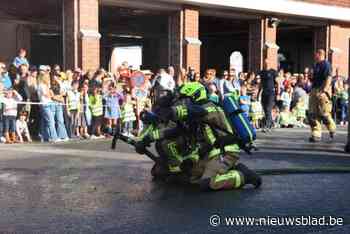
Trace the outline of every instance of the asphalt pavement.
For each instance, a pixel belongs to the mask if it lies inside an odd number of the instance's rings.
[[[202,193],[195,187],[186,187],[174,186],[152,181],[149,171],[154,163],[144,156],[135,154],[131,146],[119,142],[116,151],[110,150],[110,139],[102,140],[46,144],[0,145],[0,233],[227,233],[350,233],[350,174],[307,174],[263,176],[263,187],[256,190],[249,187],[240,190]],[[259,150],[252,155],[242,154],[240,160],[253,169],[276,169],[305,167],[309,168],[322,167],[350,167],[350,156],[342,152],[346,139],[346,129],[340,129],[334,141],[330,141],[326,133],[322,142],[315,144],[308,143],[308,129],[279,129],[270,134],[260,134],[257,143]],[[281,224],[283,218],[323,219],[339,219],[342,225],[295,225]],[[236,218],[254,218],[254,224],[226,225],[229,217]],[[275,225],[267,223],[274,219],[279,219],[279,224]]]

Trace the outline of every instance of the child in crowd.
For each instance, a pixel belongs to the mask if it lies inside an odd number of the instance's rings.
[[[210,100],[215,103],[218,104],[219,104],[219,96],[217,94],[217,89],[216,85],[212,83],[213,84],[209,84],[208,88],[208,92],[209,100]]]
[[[297,121],[297,126],[300,127],[306,127],[304,121],[306,117],[306,96],[304,97],[300,97],[298,101],[292,111],[292,112],[295,117]]]
[[[283,107],[287,107],[288,109],[289,110],[290,110],[292,98],[292,87],[289,85],[287,85],[286,89],[282,93],[280,99],[281,97],[282,105]]]
[[[113,129],[117,126],[119,118],[120,118],[120,108],[119,103],[122,103],[123,99],[123,95],[117,91],[114,83],[110,83],[107,94],[104,96],[105,104],[105,114],[104,116],[107,122],[106,127],[106,129],[107,135],[111,136],[113,132]]]
[[[121,109],[121,114],[122,112],[121,118],[122,116],[123,130],[123,134],[130,137],[134,136],[132,134],[132,132],[134,123],[136,120],[135,109],[135,105],[130,94],[126,94],[125,99],[125,101]]]
[[[101,128],[103,117],[103,99],[101,93],[100,95],[100,90],[98,86],[94,86],[92,90],[92,94],[89,97],[89,105],[91,112],[92,116],[92,120],[91,133],[92,134],[91,139],[104,138],[101,134]]]
[[[146,110],[150,110],[152,108],[151,101],[150,96],[149,98],[149,93],[147,90],[134,88],[131,92],[132,93],[132,97],[136,99],[136,106],[137,124],[137,128],[139,134],[143,129],[143,123],[140,119],[139,117],[142,111]]]
[[[0,82],[0,142],[5,144],[6,140],[4,136],[3,129],[4,131],[3,114],[3,105],[2,101],[4,97],[4,86],[2,82]],[[1,67],[1,63],[0,65]]]
[[[67,97],[66,102],[67,100],[67,106],[68,114],[70,122],[70,131],[72,136],[70,137],[75,138],[80,138],[79,125],[80,115],[79,117],[80,109],[80,93],[78,89],[79,87],[79,81],[77,81],[77,80],[72,82],[72,90],[67,91]]]
[[[346,125],[348,121],[347,122],[348,116],[348,90],[349,86],[347,82],[344,82],[344,88],[336,94],[339,100],[340,109],[341,113],[340,124],[342,126]]]
[[[273,127],[275,128],[279,128],[280,126],[279,127],[279,122],[278,122],[279,120],[280,112],[278,107],[276,106],[275,105],[272,109],[272,113],[271,111],[272,117]]]
[[[24,137],[28,142],[32,142],[32,141],[29,130],[27,123],[27,112],[24,111],[20,113],[19,118],[16,122],[16,132],[20,142],[23,143],[24,141]]]
[[[260,123],[264,117],[263,108],[261,104],[257,99],[257,98],[256,94],[254,94],[251,99],[250,114],[249,112],[252,122],[253,126],[255,129],[259,129],[260,127]]]
[[[82,86],[80,96],[80,136],[86,139],[87,139],[91,136],[88,133],[88,129],[91,125],[91,117],[92,119],[91,111],[89,105],[89,96],[88,91],[89,89],[88,84],[84,83]]]
[[[2,102],[4,106],[3,110],[4,130],[4,134],[6,141],[7,144],[17,143],[16,130],[17,105],[17,102],[23,101],[21,96],[17,91],[13,90],[7,90],[6,92],[5,90],[5,95],[0,102]]]
[[[292,114],[287,106],[283,106],[282,109],[281,113],[280,111],[279,121],[278,121],[281,128],[293,128],[296,124],[296,119],[294,115]]]
[[[245,113],[248,115],[249,115],[250,106],[251,104],[251,100],[250,96],[247,95],[247,87],[244,85],[242,85],[241,88],[241,94],[239,100],[240,107],[244,112]]]

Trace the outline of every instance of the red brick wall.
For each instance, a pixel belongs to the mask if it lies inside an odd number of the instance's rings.
[[[327,5],[333,5],[343,7],[350,7],[350,1],[348,0],[294,0],[296,1],[300,1],[304,2],[315,3]]]
[[[329,29],[330,53],[330,60],[332,63],[333,69],[339,68],[341,74],[345,76],[349,76],[349,46],[350,28],[349,26],[339,25],[338,25],[332,24],[334,25],[330,25]],[[335,48],[336,48],[340,50],[340,51],[331,52],[333,51],[331,50]]]
[[[195,9],[191,9],[185,8],[183,11],[183,37],[185,38],[189,38],[198,39],[199,35],[199,11]],[[198,73],[200,70],[200,45],[194,44],[187,44],[187,42],[184,46],[184,53],[183,55],[184,59],[184,63],[183,65],[186,69],[190,67],[195,69]]]
[[[200,72],[200,46],[198,45],[191,45],[191,44],[185,46],[184,55],[185,64],[185,68],[190,68],[188,67],[194,68],[196,72]]]
[[[84,71],[86,71],[90,69],[94,70],[99,68],[100,64],[100,55],[99,57],[100,49],[100,44],[98,39],[92,38],[84,38],[86,39],[81,39],[79,46],[80,46],[80,51],[81,53],[79,55],[80,65]]]
[[[79,41],[81,50],[79,55],[80,59],[80,65],[84,71],[85,70],[92,69],[92,70],[96,69],[100,67],[100,42],[99,38],[87,37],[89,38],[81,37]],[[90,30],[98,32],[99,26],[99,4],[98,0],[79,0],[79,30]]]
[[[99,20],[98,22],[99,13],[98,9],[99,5],[98,0],[79,0],[79,5],[80,23],[80,27],[85,29],[98,30],[99,26]]]
[[[99,4],[98,0],[64,0],[65,24],[64,28],[65,34],[65,62],[66,68],[71,68],[80,67],[84,70],[100,68],[100,42],[98,37],[84,37],[80,34],[81,30],[89,30],[98,33],[99,25]]]
[[[184,36],[187,37],[198,38],[199,34],[199,12],[198,10],[190,9],[184,9],[184,14],[183,12],[184,18]]]
[[[263,68],[263,60],[268,58],[269,63],[272,68],[277,69],[277,57],[278,51],[277,47],[266,47],[266,43],[272,46],[276,46],[276,27],[268,27],[267,19],[259,19],[250,23],[249,30],[249,70],[256,72]]]

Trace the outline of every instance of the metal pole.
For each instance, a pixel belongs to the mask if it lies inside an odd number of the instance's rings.
[[[349,121],[350,101],[350,88],[348,88],[348,95],[349,93],[348,102],[348,112],[347,117],[348,127],[347,142],[347,143],[344,150],[345,150],[346,153],[350,153],[350,126]],[[345,81],[349,83],[349,80]]]
[[[65,11],[65,0],[63,0],[62,3],[62,16],[61,14],[62,20],[62,48],[63,62],[62,66],[65,71],[67,69],[66,64],[67,64],[66,57],[66,34],[65,30],[66,26]]]

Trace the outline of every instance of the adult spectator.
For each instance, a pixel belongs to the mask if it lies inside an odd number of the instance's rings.
[[[247,75],[247,77],[245,83],[245,84],[247,88],[247,92],[250,96],[251,95],[254,93],[254,83],[253,85],[256,76],[254,72],[249,72]]]
[[[198,82],[200,82],[201,78],[201,77],[200,73],[196,72],[194,75],[193,81]]]
[[[168,74],[174,79],[175,79],[175,70],[173,66],[169,66],[167,70]]]
[[[346,77],[341,76],[339,72],[339,68],[337,68],[335,72],[335,75],[332,80],[332,91],[335,96],[337,92],[343,88],[343,84],[346,79],[344,78]]]
[[[81,69],[80,68],[76,68],[73,73],[73,81],[79,81],[79,83],[83,75],[82,73],[83,73]]]
[[[175,88],[176,85],[174,80],[164,69],[160,69],[158,73],[158,74],[154,80],[152,89],[151,93],[152,91],[154,98],[154,103],[156,103],[159,99],[161,97],[167,94],[169,90],[170,91],[173,92]]]
[[[229,72],[229,76],[233,85],[233,86],[236,90],[240,90],[241,89],[240,84],[239,78],[238,78],[236,74],[236,70],[233,68],[231,68]]]
[[[291,107],[294,108],[298,102],[302,99],[306,99],[307,94],[305,90],[304,89],[304,85],[302,80],[300,79],[299,79],[293,91],[292,100],[292,102]]]
[[[80,88],[84,83],[89,84],[90,81],[94,78],[94,74],[93,70],[88,70],[83,76],[80,82]]]
[[[258,97],[262,91],[262,94],[261,99],[263,108],[265,115],[265,127],[264,131],[267,132],[271,130],[273,124],[272,119],[272,109],[275,103],[275,81],[278,74],[276,70],[271,68],[270,64],[268,59],[264,59],[264,68],[259,74],[261,78],[261,84],[259,88]]]
[[[208,88],[210,84],[211,84],[215,81],[216,77],[216,73],[215,69],[207,69],[204,76],[202,80],[203,85]]]
[[[237,90],[240,91],[240,89],[236,89],[234,85],[234,79],[235,75],[231,72],[229,72],[228,77],[227,75],[225,82],[224,80],[224,85],[223,89],[224,91],[223,93],[224,95],[237,91]]]
[[[102,85],[103,79],[105,75],[104,71],[100,69],[101,70],[96,71],[96,73],[95,73],[93,78],[90,82],[89,84],[90,90],[92,90],[96,87],[98,88],[102,88]]]
[[[29,131],[35,138],[39,136],[40,122],[40,106],[38,105],[31,105],[30,110],[30,112],[28,116],[28,123]],[[31,66],[29,70],[29,76],[28,85],[30,96],[30,101],[35,103],[39,103],[39,99],[37,91],[38,85],[38,71],[36,66]]]
[[[24,64],[23,64],[19,66],[19,83],[17,87],[17,89],[18,93],[22,96],[22,100],[25,102],[30,102],[30,91],[29,86],[30,78],[29,69],[28,65]],[[18,106],[19,113],[20,112],[26,111],[28,115],[29,114],[30,114],[31,105],[29,104],[26,105],[22,104]]]
[[[53,103],[52,108],[52,114],[54,118],[56,129],[58,139],[65,141],[69,140],[68,136],[64,122],[63,109],[64,99],[63,95],[64,93],[61,87],[61,83],[60,79],[61,73],[59,70],[58,72],[54,72],[51,78],[51,82],[50,91],[51,89],[53,95],[52,98]]]
[[[216,86],[219,98],[222,100],[224,96],[225,92],[224,88],[226,80],[227,79],[229,74],[227,70],[223,71],[222,75],[216,78],[215,77],[214,83]]]
[[[4,127],[3,110],[3,104],[4,103],[0,102],[0,143],[5,143],[6,141],[6,140],[4,136],[4,131],[3,133],[4,128],[2,127]],[[0,82],[0,99],[1,101],[4,97],[4,86],[2,82]]]
[[[166,70],[161,69],[160,72],[160,76],[158,77],[158,81],[161,89],[164,90],[174,91],[175,86],[175,82],[173,78],[168,74],[164,71]]]
[[[6,69],[6,65],[5,64],[0,62],[0,83],[2,83],[4,89],[10,89],[12,86],[12,82],[8,73]]]
[[[239,72],[238,76],[239,84],[242,86],[244,83],[246,78],[244,73],[243,72]]]
[[[39,100],[41,104],[41,137],[43,141],[56,142],[61,140],[58,140],[57,134],[55,126],[54,116],[52,110],[52,100],[53,94],[51,90],[50,89],[50,76],[48,72],[44,73],[43,71],[39,76],[38,94]]]
[[[29,63],[26,57],[27,53],[27,52],[24,48],[20,48],[18,52],[18,56],[13,60],[13,65],[17,68],[19,68],[22,64],[23,66],[23,64],[28,66],[29,68]]]
[[[195,76],[196,72],[194,68],[189,67],[188,73],[187,75],[187,79],[190,83],[191,82],[195,80]]]
[[[176,83],[177,87],[178,87],[188,82],[188,78],[187,74],[186,69],[182,68],[179,73],[178,78]]]

